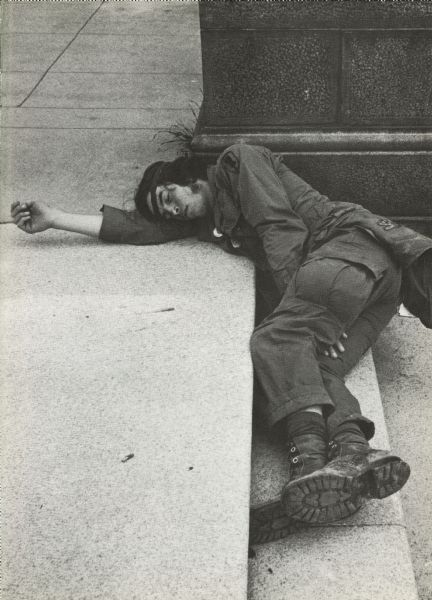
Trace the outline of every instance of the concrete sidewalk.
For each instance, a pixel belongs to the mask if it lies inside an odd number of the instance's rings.
[[[241,599],[246,598],[252,380],[248,340],[253,321],[253,283],[251,265],[245,260],[236,260],[213,247],[185,241],[154,248],[110,246],[55,232],[38,237],[23,237],[12,224],[1,227],[2,280],[0,365],[1,375],[3,492],[2,497],[2,599],[7,600],[120,599]],[[230,327],[225,327],[229,309]]]
[[[29,239],[9,225],[1,226],[3,299],[2,312],[6,428],[4,462],[9,492],[5,499],[3,532],[5,600],[82,598],[127,599],[245,598],[247,578],[247,519],[249,484],[251,383],[247,339],[252,326],[253,275],[249,264],[191,240],[154,248],[111,247],[77,236],[51,232]],[[76,212],[97,212],[102,204],[128,207],[145,165],[156,157],[173,157],[176,150],[154,134],[176,123],[194,124],[190,104],[201,101],[201,74],[197,2],[14,2],[3,5],[3,79],[1,217],[6,222],[11,201],[41,199]],[[283,600],[294,592],[308,600],[327,590],[334,599],[415,599],[416,593],[399,497],[371,505],[354,519],[257,548],[257,557],[249,561],[249,598]],[[252,502],[270,495],[280,487],[284,466],[278,448],[269,448],[260,437],[255,439]],[[378,445],[388,443],[370,354],[349,381],[379,423]],[[167,388],[165,368],[176,371],[175,385]],[[133,376],[142,366],[145,383]],[[183,327],[193,319],[193,331]],[[172,408],[180,400],[183,411]]]
[[[194,118],[190,106],[201,102],[201,67],[197,3],[188,2],[149,3],[128,1],[119,3],[83,2],[48,2],[37,3],[3,3],[2,80],[3,111],[2,115],[4,168],[1,184],[2,220],[8,220],[8,205],[16,196],[25,201],[35,197],[83,212],[97,211],[103,203],[119,206],[131,198],[145,165],[157,155],[173,157],[175,151],[169,146],[161,146],[164,136],[153,137],[164,128],[178,123],[193,124]]]
[[[51,231],[34,237],[25,236],[12,225],[1,225],[1,389],[3,424],[2,583],[4,600],[122,599],[246,598],[247,576],[252,380],[248,343],[253,323],[253,269],[250,263],[190,240],[158,247],[116,247],[79,236]],[[174,157],[171,147],[161,148],[154,136],[161,128],[192,119],[189,103],[200,101],[200,54],[196,4],[112,3],[50,3],[10,3],[3,7],[3,55],[4,79],[2,213],[6,221],[11,201],[40,199],[76,212],[95,213],[103,203],[128,206],[145,165],[158,156]]]

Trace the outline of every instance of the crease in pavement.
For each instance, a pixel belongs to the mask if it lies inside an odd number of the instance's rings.
[[[21,108],[25,103],[31,96],[41,83],[52,68],[58,61],[68,49],[71,45],[76,39],[81,32],[98,12],[106,1],[107,0],[101,0],[100,4],[92,14],[88,18],[85,22],[78,30],[69,42],[56,58],[49,66],[40,78],[27,95],[15,108]]]

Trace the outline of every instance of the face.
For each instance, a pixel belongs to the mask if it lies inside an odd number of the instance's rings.
[[[207,181],[198,180],[192,184],[187,186],[180,186],[176,184],[165,184],[158,186],[155,191],[156,201],[159,214],[167,219],[190,220],[205,216],[210,211],[210,189]],[[147,197],[147,204],[151,212],[154,213],[150,191]]]

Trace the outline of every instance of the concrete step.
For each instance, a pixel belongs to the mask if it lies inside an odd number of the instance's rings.
[[[85,600],[175,599],[179,600],[224,598],[245,600],[247,584],[248,510],[249,503],[252,378],[248,341],[253,322],[253,272],[248,260],[227,255],[215,247],[187,241],[156,247],[126,247],[106,245],[76,235],[53,232],[28,237],[11,225],[1,225],[1,373],[3,496],[2,506],[3,600]]]
[[[384,500],[371,501],[355,515],[343,521],[299,531],[277,542],[254,546],[255,556],[249,560],[249,600],[284,600],[297,597],[309,600],[321,597],[325,589],[325,595],[335,600],[369,600],[373,599],[386,600],[404,599],[418,600],[404,518],[399,493]],[[288,477],[286,450],[282,447],[270,443],[262,433],[255,432],[252,459],[251,506],[256,505],[278,496]],[[370,351],[350,375],[347,381],[349,388],[360,401],[364,414],[373,419],[376,425],[376,435],[372,443],[374,447],[387,449],[389,444],[372,355]]]

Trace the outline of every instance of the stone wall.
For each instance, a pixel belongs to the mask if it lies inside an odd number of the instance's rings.
[[[284,154],[287,163],[332,198],[360,202],[378,212],[398,217],[416,217],[417,222],[432,218],[431,154],[432,140],[432,2],[362,2],[358,0],[301,2],[276,0],[271,2],[204,2],[200,4],[204,99],[194,142],[197,153],[213,156],[233,142],[242,141],[266,145]]]

